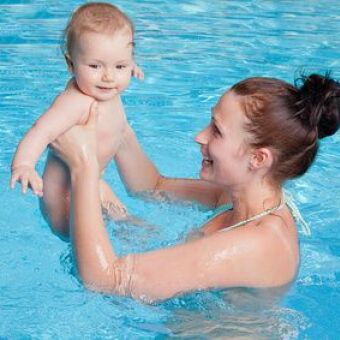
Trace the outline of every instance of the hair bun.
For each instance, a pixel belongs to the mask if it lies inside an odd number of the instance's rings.
[[[298,100],[296,104],[298,109],[295,116],[300,118],[304,125],[308,126],[312,129],[317,129],[319,139],[332,135],[338,130],[340,122],[340,88],[339,83],[331,78],[329,74],[323,76],[316,74],[312,74],[308,76],[302,76],[294,83],[302,82],[301,86],[298,90]]]

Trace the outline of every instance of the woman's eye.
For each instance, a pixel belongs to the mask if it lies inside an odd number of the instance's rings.
[[[216,135],[221,136],[221,132],[219,130],[216,126],[217,125],[213,124],[212,125],[213,134]]]

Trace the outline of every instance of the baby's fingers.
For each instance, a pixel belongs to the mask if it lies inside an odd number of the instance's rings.
[[[144,80],[144,72],[140,69],[138,69],[137,76],[138,79],[140,80]]]
[[[140,80],[144,80],[144,72],[137,66],[136,65],[133,69],[132,73],[134,77],[135,77]]]
[[[144,73],[141,71],[140,71],[136,73],[136,78],[140,80],[144,80]]]
[[[30,180],[30,185],[33,191],[37,196],[42,197],[43,195],[43,183],[42,179],[38,176],[37,175],[34,179]]]
[[[15,173],[13,173],[10,180],[10,188],[14,189],[15,185],[19,178],[19,174]]]
[[[28,185],[29,181],[28,182],[28,177],[24,175],[23,174],[20,178],[22,188],[22,192],[25,193],[27,192]]]

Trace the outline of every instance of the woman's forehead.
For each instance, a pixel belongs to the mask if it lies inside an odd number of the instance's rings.
[[[221,97],[214,107],[212,108],[212,112],[213,114],[221,117],[222,118],[233,115],[234,116],[238,116],[243,115],[243,112],[241,104],[240,96],[229,90],[224,94]]]

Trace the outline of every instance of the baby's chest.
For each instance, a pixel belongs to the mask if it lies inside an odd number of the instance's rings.
[[[122,136],[124,128],[125,123],[125,119],[120,115],[109,114],[98,117],[97,128],[97,156],[100,163],[107,163],[115,154],[119,146]]]

